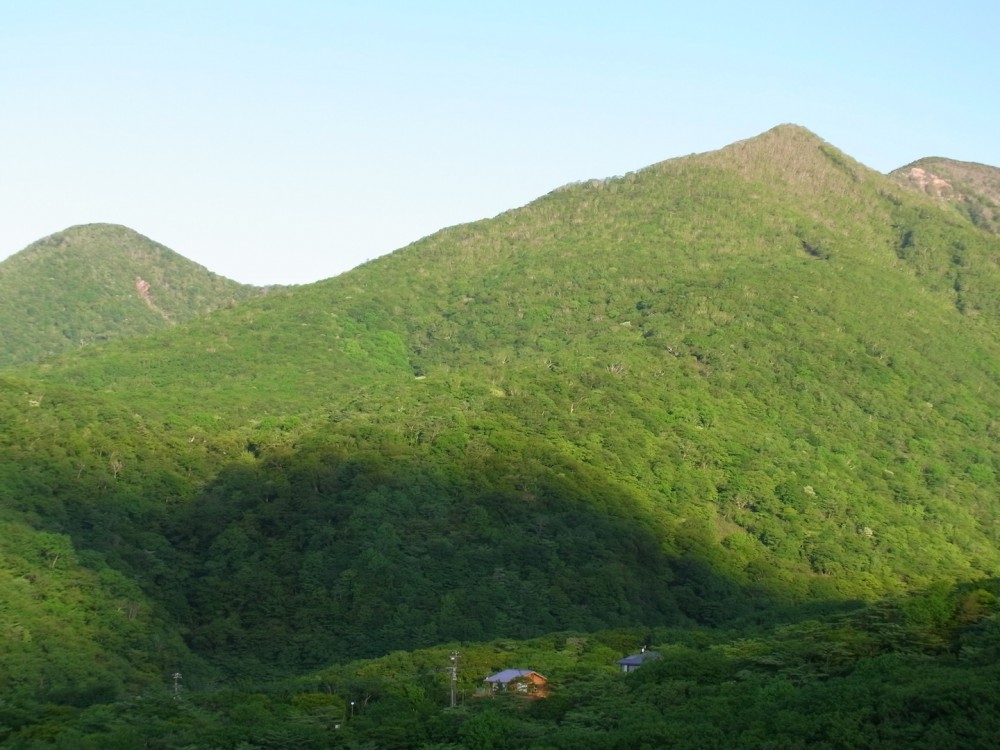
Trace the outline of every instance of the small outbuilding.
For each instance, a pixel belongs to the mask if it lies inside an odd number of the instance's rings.
[[[507,669],[489,676],[484,679],[487,694],[495,695],[505,693],[512,693],[534,698],[548,697],[550,691],[547,678],[533,670],[521,669]]]
[[[635,671],[648,661],[662,658],[659,652],[647,650],[644,648],[641,652],[624,657],[616,662],[620,667],[621,672],[626,673]]]

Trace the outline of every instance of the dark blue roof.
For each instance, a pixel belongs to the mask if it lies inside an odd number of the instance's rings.
[[[628,666],[637,666],[642,664],[647,660],[660,658],[660,653],[655,651],[644,651],[640,653],[631,655],[618,660],[616,663]]]

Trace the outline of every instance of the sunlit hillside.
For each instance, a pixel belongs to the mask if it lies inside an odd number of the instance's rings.
[[[258,294],[264,291],[223,278],[126,227],[106,224],[75,226],[42,239],[0,263],[0,367],[78,348],[93,343],[150,333]]]
[[[87,705],[154,693],[181,671],[205,722],[251,710],[253,686],[281,679],[281,696],[310,694],[273,727],[322,714],[309,747],[337,746],[322,722],[363,699],[386,713],[353,740],[389,747],[486,747],[466,725],[421,724],[422,739],[381,733],[444,688],[437,677],[414,675],[419,654],[384,663],[358,661],[405,650],[495,647],[553,667],[565,696],[491,726],[518,726],[519,717],[560,726],[562,747],[586,747],[626,687],[585,648],[627,650],[652,637],[675,661],[629,683],[638,706],[681,705],[748,727],[804,685],[795,712],[831,700],[866,711],[856,667],[904,676],[926,662],[951,683],[985,684],[995,648],[996,575],[1000,567],[1000,387],[1000,239],[944,202],[869,169],[803,128],[785,125],[718,151],[667,161],[618,177],[568,185],[494,218],[447,229],[334,279],[242,300],[148,335],[122,338],[7,370],[0,384],[0,474],[3,574],[18,593],[2,624],[19,639],[3,653],[0,685],[25,705]],[[683,740],[658,719],[648,735],[609,735],[593,747],[669,746]],[[742,682],[774,698],[742,705],[726,686]],[[32,722],[0,716],[24,748]],[[869,719],[860,715],[844,737],[864,737]],[[478,651],[484,668],[523,667],[494,661]],[[470,707],[468,723],[495,721]]]

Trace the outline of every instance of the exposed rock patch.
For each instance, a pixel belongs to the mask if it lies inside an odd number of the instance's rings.
[[[136,276],[135,283],[135,287],[139,297],[143,300],[148,307],[162,316],[166,320],[171,321],[170,316],[163,310],[156,306],[150,293],[150,284],[139,276]]]

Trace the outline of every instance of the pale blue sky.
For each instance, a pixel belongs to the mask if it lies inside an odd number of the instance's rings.
[[[994,0],[826,2],[543,2],[349,2],[0,0],[0,259],[74,223],[123,223],[223,275],[249,283],[305,283],[335,275],[448,225],[496,215],[570,181],[621,174],[667,158],[716,149],[788,121],[803,125],[865,164],[883,172],[932,154],[1000,166],[1000,43],[1000,4]]]

